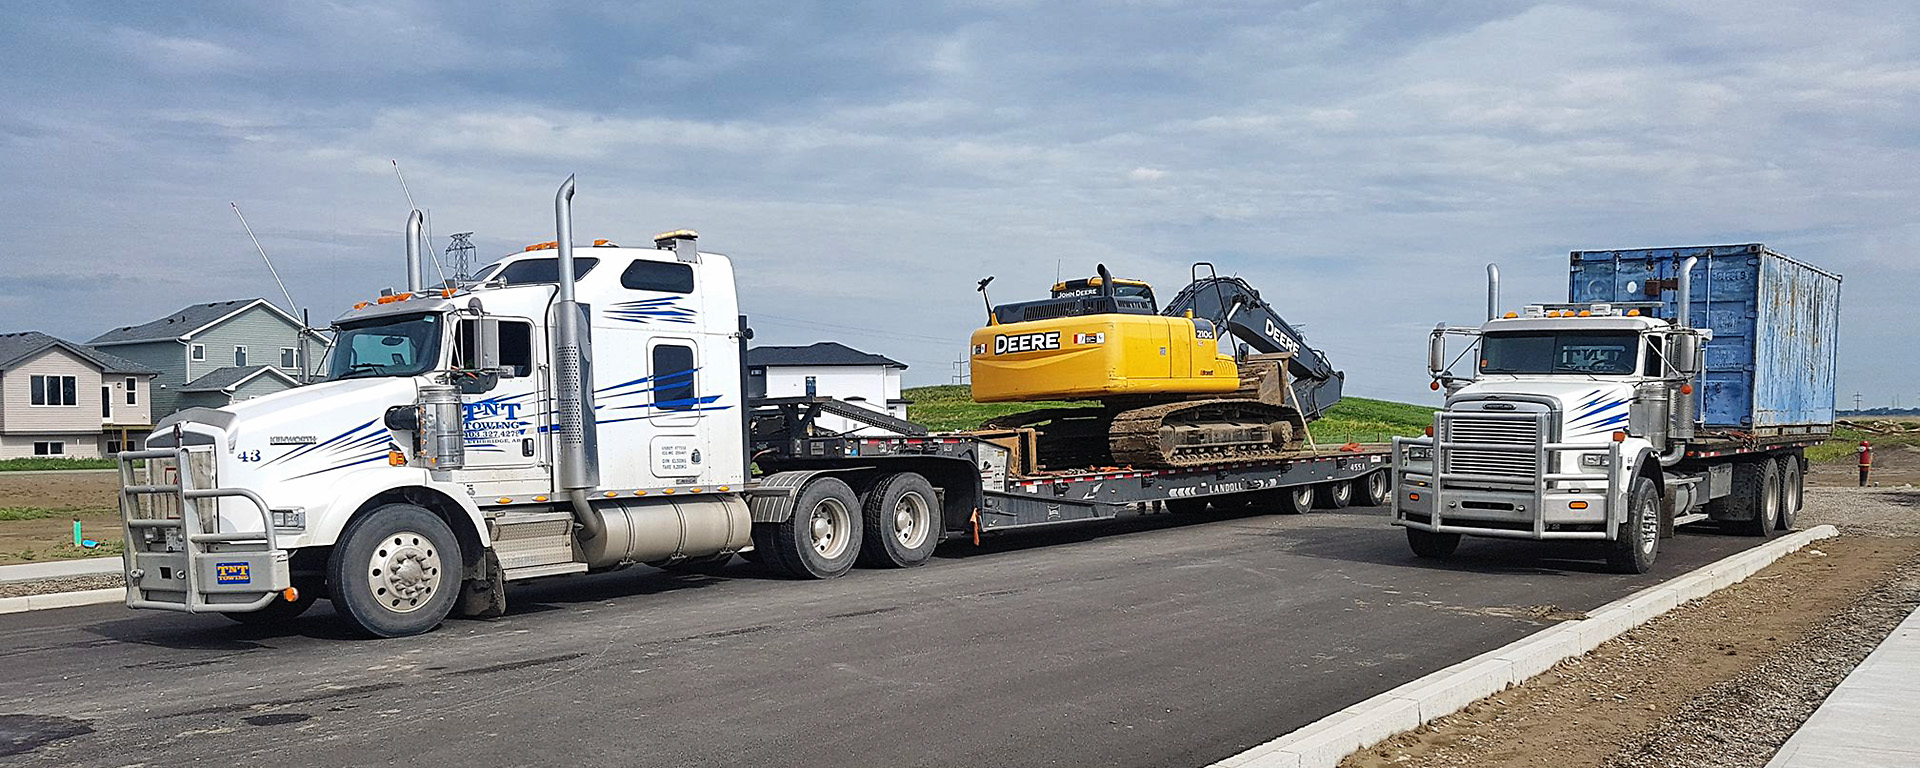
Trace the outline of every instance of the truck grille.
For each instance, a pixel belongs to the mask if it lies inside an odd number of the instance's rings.
[[[1442,471],[1452,474],[1465,474],[1532,479],[1538,475],[1537,456],[1532,453],[1514,453],[1467,449],[1450,449],[1445,453],[1446,465]],[[1534,422],[1468,417],[1454,417],[1447,421],[1447,441],[1524,446],[1535,446],[1537,435]]]

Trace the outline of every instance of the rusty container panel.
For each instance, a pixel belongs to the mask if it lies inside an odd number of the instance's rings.
[[[1660,301],[1663,306],[1653,314],[1672,320],[1678,308],[1677,276],[1681,264],[1689,257],[1699,258],[1692,275],[1691,316],[1694,325],[1713,329],[1714,337],[1705,348],[1706,367],[1697,387],[1704,424],[1709,429],[1746,431],[1760,436],[1829,432],[1834,416],[1840,276],[1775,252],[1760,244],[1572,252],[1570,263],[1570,300],[1577,302]]]

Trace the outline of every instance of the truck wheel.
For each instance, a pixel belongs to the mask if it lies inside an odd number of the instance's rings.
[[[1353,482],[1340,481],[1321,484],[1314,487],[1315,506],[1324,509],[1340,509],[1349,507],[1353,498]]]
[[[424,633],[439,625],[451,610],[458,596],[461,554],[453,532],[441,518],[413,504],[387,504],[351,521],[333,550],[328,566],[334,606],[365,632],[380,637],[399,637]]]
[[[1387,471],[1383,470],[1370,473],[1364,477],[1352,481],[1351,494],[1356,505],[1367,507],[1377,507],[1385,505],[1390,499],[1392,491],[1391,480]]]
[[[1461,535],[1452,533],[1439,533],[1411,528],[1406,528],[1408,544],[1417,557],[1433,559],[1445,559],[1451,557],[1460,542]]]
[[[829,476],[812,480],[802,488],[789,518],[781,523],[767,525],[765,561],[794,577],[806,579],[824,579],[841,576],[853,566],[861,549],[863,528],[858,498],[844,481]]]
[[[292,601],[277,599],[261,610],[241,613],[223,613],[226,617],[242,624],[261,626],[272,626],[291,620],[303,614],[317,600],[319,589],[299,588],[298,600]]]
[[[1741,535],[1760,537],[1771,537],[1778,529],[1781,506],[1781,496],[1777,462],[1770,458],[1764,458],[1757,461],[1742,462],[1734,465],[1731,493],[1726,507],[1732,518],[1724,523],[1731,532]]]
[[[867,492],[862,507],[864,527],[858,562],[873,567],[912,567],[926,563],[939,543],[939,502],[934,489],[924,477],[916,473],[904,472],[884,477]]]
[[[1616,539],[1610,543],[1608,562],[1617,572],[1633,574],[1647,573],[1654,564],[1659,550],[1662,509],[1661,495],[1653,479],[1642,475],[1632,480],[1627,498],[1627,515],[1621,523]]]
[[[1780,477],[1781,491],[1777,530],[1784,531],[1792,531],[1797,523],[1797,516],[1803,503],[1804,487],[1804,477],[1799,456],[1791,454],[1784,454],[1779,459],[1778,473]]]
[[[1314,486],[1303,485],[1284,489],[1280,492],[1281,500],[1281,513],[1286,514],[1305,514],[1313,509],[1316,494]]]

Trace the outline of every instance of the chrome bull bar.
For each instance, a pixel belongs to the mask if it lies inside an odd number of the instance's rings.
[[[117,457],[120,485],[119,500],[125,546],[126,604],[131,608],[171,610],[191,613],[256,611],[270,605],[290,584],[287,552],[277,547],[272,515],[265,501],[250,489],[195,488],[191,451],[184,447],[120,452]],[[218,531],[219,506],[216,502],[211,511],[213,526],[209,527],[201,499],[244,498],[261,516],[262,526],[259,532]],[[148,517],[142,514],[141,499],[168,498],[179,516]],[[174,482],[153,482],[154,462],[172,460]],[[177,539],[169,537],[158,550],[146,532],[151,530],[178,530]],[[135,464],[147,460],[148,482],[136,482]]]
[[[1609,457],[1605,476],[1583,472],[1556,472],[1563,452],[1593,453],[1604,448],[1593,443],[1548,442],[1553,424],[1550,413],[1460,413],[1444,411],[1435,413],[1435,437],[1395,437],[1392,448],[1395,493],[1393,507],[1395,524],[1428,531],[1495,537],[1542,539],[1616,539],[1620,523],[1627,512],[1624,498],[1631,467],[1625,467],[1621,441],[1609,441],[1604,445]],[[1588,481],[1606,480],[1604,494],[1581,494],[1580,500],[1600,506],[1602,530],[1548,530],[1547,507],[1553,482]],[[1516,512],[1526,512],[1528,528],[1492,527],[1470,515],[1454,513],[1455,523],[1445,519],[1468,496],[1486,497],[1491,494],[1515,500]],[[1463,417],[1482,422],[1507,422],[1530,425],[1532,438],[1527,444],[1450,441],[1452,421]],[[1451,471],[1454,450],[1532,457],[1534,470],[1526,476]],[[1408,471],[1407,450],[1414,447],[1431,447],[1431,474]],[[1405,509],[1412,502],[1410,494],[1425,494],[1426,520],[1409,519]]]

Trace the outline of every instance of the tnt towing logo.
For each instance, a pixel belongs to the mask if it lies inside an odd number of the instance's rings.
[[[523,406],[517,403],[489,400],[465,404],[465,437],[469,442],[519,438],[527,431],[530,421],[520,418],[519,413]]]
[[[215,579],[217,584],[250,584],[250,564],[245,562],[215,563]]]
[[[994,340],[993,354],[998,355],[1020,352],[1060,349],[1060,332],[1053,331],[1026,334],[996,335]]]

